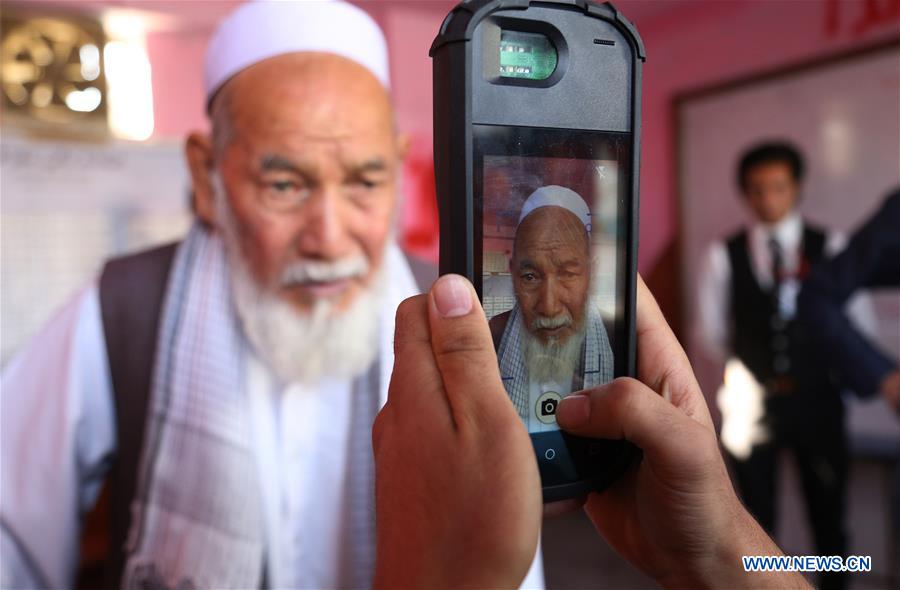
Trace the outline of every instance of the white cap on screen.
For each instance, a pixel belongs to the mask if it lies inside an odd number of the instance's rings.
[[[562,207],[576,215],[586,228],[590,228],[591,220],[590,209],[582,197],[574,191],[568,188],[556,185],[548,185],[537,189],[527,198],[522,207],[518,222],[519,225],[531,213],[538,208],[550,206]]]
[[[204,82],[207,103],[227,80],[242,70],[268,58],[295,52],[322,52],[336,54],[352,60],[367,68],[385,87],[389,89],[389,66],[386,40],[379,26],[364,10],[341,0],[259,1],[242,4],[221,23],[210,41],[205,59]]]

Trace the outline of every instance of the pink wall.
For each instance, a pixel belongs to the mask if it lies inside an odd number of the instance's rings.
[[[640,265],[642,272],[650,271],[675,238],[678,221],[678,207],[675,182],[677,160],[672,113],[672,99],[685,91],[742,77],[865,45],[900,33],[900,2],[893,0],[858,1],[854,0],[764,1],[696,2],[689,9],[649,23],[640,29],[649,57],[644,71],[643,138],[641,189],[641,242]],[[873,6],[877,17],[871,18]]]
[[[805,1],[741,0],[722,1],[708,0],[626,0],[619,3],[623,12],[635,21],[646,44],[648,59],[644,72],[643,143],[640,270],[649,275],[670,250],[677,233],[676,157],[672,116],[672,99],[686,91],[866,45],[900,33],[900,0],[809,0]],[[435,242],[428,242],[435,213],[428,192],[431,139],[431,65],[426,53],[442,19],[453,3],[447,0],[408,2],[390,0],[358,2],[375,17],[387,35],[392,58],[393,91],[400,129],[412,136],[413,143],[407,180],[407,207],[404,219],[405,233],[414,235],[413,250],[425,256],[436,256]],[[153,75],[157,136],[181,136],[191,129],[205,126],[200,70],[208,29],[186,33],[159,33],[148,38]]]
[[[207,30],[195,31],[158,32],[148,35],[147,42],[148,53],[151,64],[155,122],[154,135],[158,137],[184,137],[189,131],[207,129],[208,125],[205,116],[205,103],[202,76],[202,67],[205,50],[211,32]]]

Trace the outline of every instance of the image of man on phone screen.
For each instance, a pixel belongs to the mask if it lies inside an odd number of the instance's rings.
[[[612,348],[598,308],[592,299],[590,209],[579,193],[561,186],[551,185],[538,188],[524,201],[516,229],[510,264],[515,303],[511,310],[491,318],[490,325],[505,388],[530,433],[557,430],[555,414],[557,405],[562,398],[575,391],[596,386],[612,380],[614,366]]]

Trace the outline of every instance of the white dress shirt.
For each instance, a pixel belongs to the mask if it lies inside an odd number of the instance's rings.
[[[78,556],[81,515],[93,506],[117,446],[114,405],[97,288],[95,283],[78,294],[7,367],[0,382],[0,430],[2,458],[0,484],[0,588],[71,588]],[[348,380],[327,380],[313,387],[277,385],[263,365],[250,357],[246,374],[265,517],[268,585],[272,588],[337,588],[339,581],[342,511],[346,485],[352,383]],[[385,401],[392,366],[393,312],[383,314],[391,320],[380,333],[380,347],[388,356],[381,368],[381,404]],[[543,588],[543,572],[539,551],[522,587]],[[393,310],[409,293],[398,293],[395,287],[388,303]]]

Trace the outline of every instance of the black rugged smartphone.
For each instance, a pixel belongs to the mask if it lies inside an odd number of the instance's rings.
[[[445,19],[429,53],[433,57],[435,174],[440,217],[440,272],[464,274],[475,286],[489,320],[504,386],[531,436],[539,465],[545,502],[564,499],[607,487],[629,466],[637,450],[626,441],[582,439],[560,431],[555,418],[557,403],[568,394],[635,373],[635,322],[641,67],[646,55],[636,29],[609,3],[599,5],[586,0],[471,0],[460,3]]]

